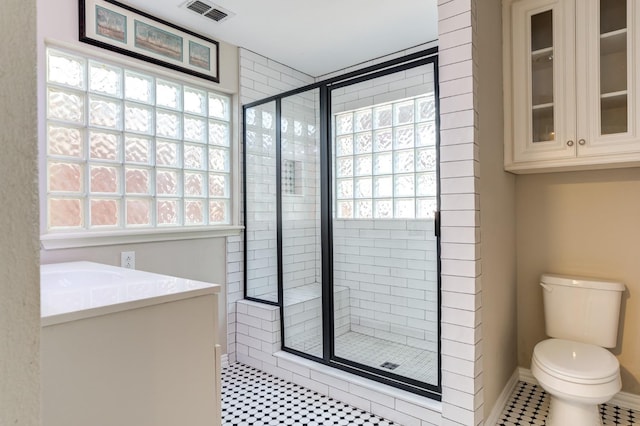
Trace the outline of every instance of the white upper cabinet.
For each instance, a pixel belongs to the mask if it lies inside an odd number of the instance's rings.
[[[504,0],[503,20],[505,101],[505,169],[517,173],[523,173],[620,167],[640,165],[640,99],[638,95],[640,72],[640,0]]]

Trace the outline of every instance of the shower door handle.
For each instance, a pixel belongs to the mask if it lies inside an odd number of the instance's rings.
[[[434,234],[436,238],[440,238],[440,211],[435,211],[434,214]]]

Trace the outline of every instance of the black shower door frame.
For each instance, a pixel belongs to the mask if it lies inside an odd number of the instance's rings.
[[[243,106],[243,140],[246,144],[246,110],[275,101],[276,140],[275,144],[276,164],[277,282],[278,302],[247,296],[247,245],[245,232],[244,253],[244,289],[245,299],[261,303],[278,306],[280,311],[282,350],[356,375],[383,383],[437,400],[441,400],[442,387],[441,356],[441,312],[440,301],[441,297],[440,256],[440,184],[437,185],[437,208],[434,227],[437,240],[437,344],[438,373],[437,385],[422,382],[336,356],[335,351],[334,324],[333,263],[333,222],[332,205],[333,199],[332,172],[332,145],[331,94],[333,90],[424,65],[434,64],[434,93],[436,117],[436,178],[439,183],[440,175],[439,158],[440,136],[438,65],[437,48],[432,48],[365,68],[247,104]],[[323,356],[318,357],[287,346],[285,338],[284,315],[282,192],[281,190],[282,172],[281,139],[282,99],[316,89],[319,90],[320,132],[321,263]],[[246,147],[243,151],[243,181],[244,223],[247,224],[247,190],[246,186],[247,162],[247,152]]]

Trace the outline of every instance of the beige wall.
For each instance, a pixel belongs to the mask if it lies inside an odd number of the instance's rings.
[[[227,322],[225,297],[226,293],[226,238],[215,238],[95,247],[61,250],[42,250],[41,255],[43,264],[63,261],[86,260],[115,265],[120,265],[120,251],[136,251],[136,269],[216,283],[224,286],[219,301],[219,314],[221,343],[226,350],[226,326]],[[50,43],[99,55],[105,55],[116,60],[125,60],[130,66],[152,68],[155,72],[164,73],[170,77],[184,79],[235,95],[238,91],[238,54],[237,47],[220,42],[220,83],[216,84],[175,72],[83,43],[78,42],[78,0],[60,0],[54,1],[38,0],[38,52],[40,65],[45,63],[45,44]],[[45,129],[44,100],[39,105],[39,125],[41,152],[44,152]],[[45,67],[41,66],[38,76],[40,99],[44,96]],[[43,174],[40,181],[42,195],[46,184]],[[43,213],[39,224],[44,228],[46,219]],[[40,157],[40,167],[45,168],[44,157]],[[236,130],[232,139],[237,143],[238,135]],[[237,121],[237,107],[233,118]],[[44,206],[44,196],[40,199]]]
[[[620,361],[624,391],[640,395],[640,168],[517,176],[518,282],[518,364],[529,368],[532,351],[536,343],[545,338],[541,290],[538,284],[540,275],[545,272],[606,278],[625,282],[628,291],[623,295],[622,323],[618,345],[613,351]]]
[[[226,270],[224,253],[225,247],[225,238],[207,238],[201,239],[116,245],[101,247],[91,247],[42,251],[40,263],[45,264],[80,260],[84,260],[119,266],[121,258],[120,253],[124,251],[134,251],[136,255],[136,269],[157,273],[175,275],[189,279],[219,283],[224,283]]]
[[[503,170],[502,60],[501,7],[501,0],[484,0],[477,3],[477,51],[483,53],[477,56],[478,72],[477,92],[478,112],[478,141],[480,152],[480,196],[482,283],[482,339],[483,353],[484,407],[485,418],[493,408],[498,397],[517,367],[516,342],[516,264],[515,241],[515,177]]]
[[[225,286],[226,278],[226,242],[224,238],[209,238],[201,239],[133,244],[41,251],[41,264],[83,260],[120,266],[121,251],[134,251],[136,255],[136,269],[190,279],[215,283],[223,285],[218,301],[218,314],[220,343],[223,348],[227,348],[226,315],[226,290]]]
[[[2,151],[0,158],[0,198],[2,204],[0,214],[0,425],[35,426],[40,425],[39,348],[40,325],[39,290],[38,240],[37,148],[36,135],[36,39],[35,0],[3,0],[0,13],[0,103],[0,144]]]

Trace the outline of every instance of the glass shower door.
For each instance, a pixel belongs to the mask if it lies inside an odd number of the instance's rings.
[[[284,347],[319,358],[323,357],[323,306],[322,302],[320,196],[320,170],[319,89],[313,89],[281,99],[280,123],[281,139],[280,163],[282,234],[282,280],[283,294],[282,309],[284,321]]]
[[[439,371],[438,338],[438,243],[435,233],[435,219],[438,208],[438,184],[436,124],[436,100],[433,62],[424,65],[358,83],[335,88],[331,93],[332,145],[332,181],[333,317],[334,361],[397,381],[419,386],[428,385],[437,386]]]
[[[439,363],[439,252],[437,214],[439,208],[437,56],[421,52],[401,61],[393,61],[302,88],[244,106],[244,134],[245,290],[247,299],[280,307],[281,340],[270,349],[286,351],[354,374],[435,398],[441,395]]]
[[[245,175],[245,230],[246,258],[245,266],[246,280],[246,298],[276,303],[278,299],[277,204],[278,195],[276,177],[277,160],[276,127],[276,102],[271,102],[245,110],[245,124],[244,167],[252,172]]]

